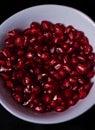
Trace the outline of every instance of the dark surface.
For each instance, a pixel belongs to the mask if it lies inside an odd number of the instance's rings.
[[[57,130],[55,129],[62,130],[95,130],[95,106],[94,106],[82,115],[78,117],[77,118],[67,122],[58,124],[50,125],[42,125],[30,123],[23,121],[15,117],[8,112],[1,106],[0,107],[0,130],[22,130],[20,129],[25,130],[54,130],[52,129]],[[54,2],[51,0],[50,1],[52,2],[49,2],[49,0],[44,0],[44,2],[41,1],[43,0],[26,0],[20,1],[22,0],[3,0],[2,3],[1,5],[0,3],[0,24],[6,19],[15,13],[25,8],[30,7],[35,5],[44,4],[57,4],[70,6],[82,11],[83,12],[93,19],[95,22],[95,1],[93,0],[62,0],[58,0],[58,2]]]

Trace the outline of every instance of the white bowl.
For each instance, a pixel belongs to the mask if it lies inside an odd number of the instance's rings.
[[[67,26],[68,25],[72,25],[77,29],[83,31],[88,38],[90,42],[90,43],[93,47],[95,52],[95,23],[87,16],[81,12],[77,10],[70,7],[63,6],[57,5],[39,5],[41,6],[36,6],[25,9],[15,14],[3,22],[0,26],[0,43],[2,47],[2,44],[1,44],[6,36],[6,32],[7,32],[15,28],[23,29],[29,26],[29,24],[33,21],[41,22],[42,20],[46,20],[56,23],[58,22],[63,23]],[[31,111],[30,109],[26,108],[23,107],[19,105],[13,100],[8,92],[3,86],[1,81],[0,84],[0,102],[3,107],[9,112],[15,116],[26,121],[34,123],[45,124],[51,124],[63,122],[70,120],[80,115],[85,112],[92,107],[95,103],[95,77],[93,78],[94,84],[90,92],[86,98],[81,100],[75,105],[71,107],[67,110],[64,112],[59,113],[55,112],[52,112],[43,114],[39,114]]]

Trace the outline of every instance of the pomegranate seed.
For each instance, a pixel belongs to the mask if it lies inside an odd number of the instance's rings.
[[[77,78],[75,77],[70,76],[68,80],[71,82],[69,83],[76,84],[77,80]]]
[[[82,37],[81,40],[82,45],[88,45],[89,43],[87,38],[86,37]]]
[[[74,41],[73,46],[75,49],[79,49],[80,45],[79,42],[75,42]]]
[[[15,45],[18,47],[23,47],[24,45],[24,40],[25,40],[23,36],[20,36],[16,37],[15,41]]]
[[[23,85],[27,85],[31,84],[31,78],[29,76],[25,76],[24,79],[23,83],[25,84]]]
[[[18,94],[14,93],[12,95],[15,100],[19,103],[21,103],[23,99],[23,97],[21,93],[16,93]]]
[[[35,98],[33,101],[34,104],[39,104],[40,100],[39,98]]]
[[[59,112],[63,112],[64,111],[64,107],[60,106],[57,106],[55,109],[55,111]]]
[[[22,50],[18,50],[17,53],[18,56],[23,56],[24,55],[24,51]]]
[[[85,81],[82,77],[78,77],[78,81],[80,84],[84,84],[85,82]]]
[[[84,47],[84,52],[85,54],[89,54],[92,50],[92,47],[89,45],[88,45]]]
[[[71,85],[69,80],[67,79],[65,79],[62,84],[61,87],[62,89],[67,88]]]
[[[72,91],[68,89],[64,91],[64,96],[65,98],[69,98],[72,97]]]
[[[23,86],[15,86],[17,87],[13,87],[12,90],[12,91],[19,92],[23,92]]]
[[[44,112],[44,106],[42,105],[37,106],[35,107],[35,111],[40,112]]]
[[[57,102],[53,100],[52,100],[50,104],[52,107],[53,108],[55,108],[57,104]]]
[[[60,76],[62,76],[64,78],[66,74],[65,74],[64,70],[59,70],[58,72]]]
[[[14,42],[14,38],[13,37],[9,37],[4,41],[5,43],[8,47],[12,44],[12,46]]]
[[[27,52],[26,57],[29,58],[33,59],[34,58],[34,54],[30,52]]]
[[[46,52],[42,54],[41,57],[43,60],[48,60],[49,58],[49,54]]]
[[[30,28],[40,28],[40,24],[36,22],[33,22],[30,24]]]
[[[92,86],[94,84],[89,82],[84,84],[84,88],[86,92],[90,91],[90,90]]]
[[[72,56],[71,61],[72,64],[78,64],[78,60],[76,56]]]
[[[70,99],[68,100],[67,101],[67,106],[69,107],[75,104],[76,102],[74,100]]]
[[[93,71],[89,71],[87,74],[88,79],[89,78],[92,78],[95,74],[95,72]]]
[[[50,95],[48,95],[44,94],[43,97],[43,101],[45,104],[50,103],[51,99]]]
[[[67,50],[67,54],[70,54],[74,52],[74,48],[71,47]]]
[[[59,53],[63,53],[63,52],[62,48],[56,48],[56,52]]]
[[[6,87],[10,89],[14,86],[13,85],[12,81],[8,80],[6,82]]]
[[[94,60],[95,62],[95,54],[94,53],[90,53],[88,56],[89,61],[90,60]]]
[[[41,93],[40,92],[40,87],[36,86],[32,88],[31,92],[37,94]]]
[[[53,24],[51,22],[47,21],[42,21],[41,24],[42,29],[45,31],[52,31],[53,29]]]
[[[86,65],[82,64],[78,64],[77,67],[77,71],[81,74],[85,74],[87,70],[87,69]]]
[[[63,69],[68,73],[72,72],[71,71],[71,70],[70,66],[66,65],[63,65]]]
[[[70,25],[66,27],[65,30],[66,33],[70,33],[69,32],[74,30],[73,26]]]
[[[86,61],[86,57],[80,56],[77,57],[80,62],[85,62]]]
[[[55,70],[59,70],[61,66],[61,64],[58,64],[54,66]]]
[[[51,33],[49,32],[45,32],[44,35],[44,39],[46,42],[47,43],[51,42],[52,38],[53,38]]]
[[[55,24],[54,27],[54,33],[59,36],[62,36],[64,32],[64,26],[60,24]]]
[[[2,52],[4,56],[10,58],[11,56],[11,54],[9,50],[7,49],[3,49]]]
[[[8,36],[12,36],[13,37],[18,35],[19,33],[19,31],[17,30],[12,30],[8,32]]]
[[[74,71],[71,72],[71,76],[78,76],[80,74],[78,72],[74,70]]]
[[[79,97],[80,99],[85,98],[87,94],[84,88],[82,86],[79,90]]]
[[[5,80],[8,80],[9,79],[9,75],[5,73],[1,73],[1,77]]]
[[[5,60],[0,59],[0,66],[5,66],[6,64]]]
[[[63,59],[63,63],[66,64],[68,64],[70,62],[69,59],[68,55],[64,55]]]

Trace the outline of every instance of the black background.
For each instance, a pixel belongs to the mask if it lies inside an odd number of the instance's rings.
[[[51,125],[44,125],[29,123],[19,119],[15,117],[9,113],[1,106],[0,107],[0,129],[3,130],[22,130],[20,129],[27,130],[54,130],[52,129],[57,130],[95,130],[95,104],[93,107],[86,112],[80,116],[70,121],[63,123]],[[83,12],[89,16],[94,22],[95,20],[95,1],[93,0],[58,0],[57,2],[50,0],[50,3],[49,0],[43,0],[45,1],[39,0],[2,0],[0,4],[0,24],[9,17],[15,13],[25,8],[30,7],[35,5],[48,4],[56,4],[65,5],[76,8],[77,9]]]

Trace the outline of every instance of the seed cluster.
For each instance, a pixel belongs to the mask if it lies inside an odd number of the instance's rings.
[[[84,33],[76,29],[72,25],[66,26],[61,23],[54,24],[48,21],[43,21],[40,23],[32,22],[29,27],[23,30],[24,31],[15,29],[8,32],[8,36],[5,40],[5,46],[0,52],[0,75],[3,79],[6,88],[8,88],[14,99],[19,103],[24,106],[28,107],[33,110],[39,112],[44,112],[55,111],[60,112],[64,111],[81,99],[85,98],[88,94],[92,86],[91,78],[95,75],[95,69],[94,71],[95,61],[95,55],[93,49]]]

